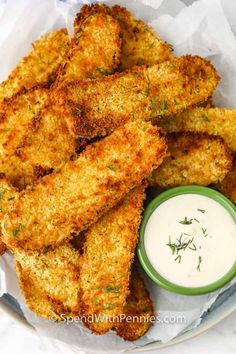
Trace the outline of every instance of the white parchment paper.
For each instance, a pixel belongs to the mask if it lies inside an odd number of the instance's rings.
[[[173,45],[175,54],[179,56],[187,53],[200,55],[211,60],[216,67],[222,79],[214,95],[214,103],[219,106],[236,108],[236,39],[234,33],[236,33],[236,0],[199,0],[188,6],[193,1],[167,0],[115,0],[102,1],[109,4],[118,4],[125,6],[137,16],[152,25],[159,35]],[[72,325],[58,324],[39,318],[27,309],[19,289],[12,257],[6,253],[0,260],[0,295],[8,293],[15,297],[19,302],[27,320],[36,328],[37,332],[45,338],[50,337],[54,345],[63,349],[69,344],[70,350],[78,353],[78,349],[100,351],[129,349],[155,340],[168,341],[187,329],[196,327],[201,321],[202,314],[209,308],[219,295],[220,291],[211,294],[193,297],[174,294],[160,288],[144,275],[148,287],[157,310],[158,320],[146,336],[134,343],[127,343],[112,333],[102,336],[95,336],[80,324]],[[21,57],[27,53],[30,48],[32,42],[42,34],[53,29],[65,27],[72,33],[74,16],[83,3],[88,3],[92,1],[83,1],[69,0],[65,1],[53,0],[0,0],[0,82],[5,79]]]

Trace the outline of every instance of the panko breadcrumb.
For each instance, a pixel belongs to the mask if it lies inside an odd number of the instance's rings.
[[[232,156],[227,146],[221,138],[209,136],[203,134],[179,133],[175,134],[169,134],[167,138],[168,149],[169,157],[166,158],[161,166],[155,171],[153,173],[150,179],[151,185],[158,185],[163,188],[168,188],[177,186],[194,184],[199,185],[206,186],[223,180],[230,168],[232,163]]]
[[[132,189],[141,184],[142,180],[150,175],[153,169],[158,167],[162,162],[166,154],[166,147],[165,140],[161,137],[157,127],[152,126],[149,122],[136,121],[130,122],[118,129],[111,135],[96,143],[92,144],[85,149],[75,161],[69,161],[57,172],[44,177],[35,185],[22,192],[18,200],[4,217],[3,230],[3,241],[12,248],[20,246],[26,249],[40,249],[50,245],[57,245],[69,238],[72,232],[80,232],[87,228],[103,214],[114,206]],[[17,237],[12,236],[17,231]]]
[[[183,132],[206,133],[212,135],[221,136],[232,151],[236,154],[236,110],[232,110],[223,108],[204,108],[198,107],[191,109],[187,110],[179,114],[174,116],[161,118],[157,123],[162,128],[169,133],[176,132]]]
[[[174,58],[169,61],[149,67],[138,67],[126,72],[109,76],[101,80],[80,81],[66,85],[57,90],[54,90],[54,103],[61,106],[61,110],[66,114],[70,113],[72,121],[75,120],[77,127],[77,133],[78,137],[91,138],[108,134],[118,127],[130,120],[142,119],[147,120],[154,119],[158,116],[172,115],[196,104],[203,102],[211,95],[217,84],[219,79],[215,69],[208,61],[197,56],[192,56],[189,55],[178,58]]]
[[[104,216],[85,233],[85,241],[83,254],[81,258],[80,279],[80,297],[81,313],[84,319],[84,323],[93,333],[100,334],[104,334],[114,326],[113,321],[108,320],[122,313],[129,290],[130,270],[134,255],[135,248],[138,240],[138,231],[145,194],[145,186],[140,186],[129,193],[122,203],[114,208]],[[98,316],[96,320],[92,322],[85,320],[90,318],[94,313]]]
[[[69,47],[69,37],[66,29],[61,29],[42,35],[37,41],[33,43],[33,47],[30,53],[20,61],[16,67],[5,81],[0,84],[0,104],[5,100],[9,99],[24,89],[31,89],[40,85],[48,85],[53,82],[63,58]]]
[[[137,267],[133,267],[131,271],[130,283],[129,290],[130,292],[127,298],[126,304],[124,307],[122,314],[126,317],[121,321],[116,323],[115,328],[116,334],[128,341],[132,341],[136,340],[145,335],[152,325],[154,317],[154,309],[152,301],[146,288],[144,282],[141,277],[137,269]]]
[[[79,314],[80,307],[78,301],[78,293],[80,288],[79,281],[79,263],[80,255],[78,251],[73,248],[70,244],[63,244],[62,246],[58,247],[54,250],[49,250],[43,253],[35,251],[12,250],[15,260],[19,263],[24,274],[29,274],[25,279],[21,279],[21,287],[24,294],[27,290],[28,282],[28,277],[38,287],[38,291],[41,290],[43,296],[48,298],[53,305],[55,311],[59,314]],[[48,317],[47,311],[44,315],[44,301],[41,305],[38,301],[37,307],[43,317]],[[30,296],[26,299],[31,303]]]
[[[81,13],[88,13],[99,12],[111,15],[119,24],[121,28],[121,36],[122,40],[121,51],[121,62],[119,68],[121,71],[132,68],[135,65],[153,65],[171,59],[172,55],[172,47],[162,40],[160,38],[153,30],[153,29],[146,24],[142,20],[134,18],[134,17],[126,8],[116,5],[111,8],[103,4],[94,4],[91,6],[85,5],[82,9]],[[81,14],[78,14],[74,22],[75,32],[75,36],[79,35],[80,29],[80,20]]]

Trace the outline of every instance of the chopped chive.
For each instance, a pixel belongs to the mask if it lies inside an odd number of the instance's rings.
[[[199,212],[204,213],[207,211],[203,209],[197,209]]]
[[[188,225],[192,224],[192,220],[194,219],[187,219],[187,217],[185,217],[184,220],[178,222],[181,224]]]
[[[181,261],[181,255],[178,255],[175,259],[176,262],[177,260],[179,264]]]
[[[198,260],[197,270],[200,272],[200,268],[202,261],[202,257],[200,256],[199,255]]]
[[[189,246],[189,249],[195,251],[197,250],[197,248],[195,244],[196,243],[192,243],[192,246]]]
[[[207,229],[205,229],[202,227],[201,227],[204,237],[207,237],[208,236],[207,231]]]

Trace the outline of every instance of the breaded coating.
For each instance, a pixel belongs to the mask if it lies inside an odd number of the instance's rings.
[[[1,123],[0,130],[0,173],[6,176],[10,183],[21,189],[32,180],[34,173],[32,169],[27,171],[27,173],[24,172],[27,167],[19,156],[17,149],[23,138],[25,133],[34,120],[35,115],[41,110],[47,99],[47,90],[43,88],[38,88],[16,96],[12,101],[1,105],[0,119]],[[25,144],[30,144],[31,138],[28,133]]]
[[[24,270],[18,262],[16,262],[16,267],[15,267],[19,280],[19,284],[26,303],[30,310],[34,312],[37,316],[42,317],[56,321],[60,321],[61,318],[54,307],[52,302],[48,296],[44,294],[39,285],[37,281],[35,281],[31,278],[29,270]]]
[[[103,77],[112,73],[114,70],[120,63],[120,49],[121,45],[120,32],[120,26],[112,17],[104,13],[101,13],[100,9],[101,5],[96,4],[96,9],[92,6],[87,5],[82,8],[76,19],[76,32],[71,44],[68,52],[64,59],[64,62],[61,66],[57,77],[56,84],[61,83],[65,84],[65,83],[70,81],[88,78],[89,79]]]
[[[97,136],[106,135],[129,120],[141,119],[146,120],[154,119],[158,116],[171,115],[182,111],[187,108],[204,101],[211,95],[216,86],[219,79],[215,70],[209,62],[197,56],[187,56],[173,59],[164,63],[148,67],[137,67],[128,72],[109,76],[101,80],[81,81],[69,84],[54,91],[54,99],[55,105],[60,104],[62,112],[66,114],[70,112],[72,119],[76,120],[77,128],[77,135],[80,137],[91,138]]]
[[[109,212],[90,228],[85,235],[86,240],[83,254],[81,258],[80,281],[80,297],[81,315],[88,319],[93,315],[98,316],[91,322],[84,319],[84,324],[93,332],[97,334],[103,334],[113,327],[115,322],[110,319],[122,313],[129,290],[130,268],[134,257],[134,253],[138,238],[138,230],[141,218],[141,214],[143,207],[143,202],[145,195],[145,186],[141,186],[131,191],[120,205],[118,205]]]
[[[235,204],[236,204],[236,161],[235,159],[232,167],[223,180],[215,185],[218,190],[226,196]]]
[[[18,198],[18,194],[15,188],[14,188],[10,185],[6,179],[2,178],[0,180],[0,223],[2,220],[4,215],[7,211],[9,207],[10,207],[12,202]],[[6,250],[6,245],[3,243],[2,238],[2,234],[0,230],[0,256],[3,255]]]
[[[51,90],[47,94],[47,100],[39,112],[36,112],[27,128],[22,129],[21,139],[18,141],[18,145],[6,165],[5,170],[9,168],[14,177],[6,175],[14,183],[22,189],[27,185],[31,184],[38,178],[53,170],[57,170],[75,153],[77,146],[77,135],[75,129],[76,124],[74,117],[58,108],[51,101]],[[74,75],[80,79],[84,77],[86,70],[90,70],[90,73],[99,76],[103,70],[111,73],[113,64],[113,71],[118,63],[118,54],[120,50],[119,29],[117,23],[110,16],[101,14],[95,14],[87,18],[82,15],[81,20],[83,31],[75,46],[74,42],[72,53],[65,57],[66,63],[63,67],[59,76],[64,80],[72,78],[72,65]],[[91,45],[88,47],[88,40]]]
[[[20,265],[25,274],[28,274],[32,282],[34,282],[41,291],[44,297],[46,296],[53,306],[54,310],[58,313],[71,314],[79,314],[78,292],[80,287],[79,282],[79,260],[80,256],[78,251],[73,248],[70,244],[63,244],[63,245],[53,250],[42,253],[35,251],[26,251],[13,249],[13,254],[16,260]],[[27,286],[28,276],[26,279],[26,284],[22,284],[22,279],[21,282],[23,292]],[[43,313],[44,309],[42,306],[41,310]],[[46,313],[43,317],[47,317]]]
[[[164,161],[162,165],[158,169],[154,171],[150,179],[150,185],[158,185],[163,188],[168,188],[177,186],[194,184],[199,185],[206,186],[223,180],[225,176],[231,167],[232,161],[232,156],[227,146],[220,137],[214,137],[203,134],[184,133],[168,134],[167,140],[169,156]]]
[[[150,328],[152,324],[154,314],[154,310],[152,301],[146,288],[144,282],[141,277],[136,267],[133,267],[131,271],[130,284],[130,293],[127,298],[127,302],[124,308],[122,313],[126,316],[122,322],[118,322],[114,328],[117,334],[125,340],[132,341],[136,340],[143,336]]]
[[[119,69],[122,70],[130,69],[135,65],[152,65],[166,61],[171,59],[171,46],[161,40],[151,27],[147,25],[141,20],[135,19],[131,13],[126,8],[116,5],[111,8],[105,5],[98,4],[94,4],[91,6],[86,5],[82,8],[84,12],[102,12],[111,15],[119,24],[121,28],[122,45],[121,50],[121,61]],[[77,15],[74,23],[75,29],[75,34],[79,33],[80,15]]]
[[[8,79],[0,84],[0,103],[7,99],[9,99],[19,92],[23,89],[30,89],[39,85],[48,85],[54,81],[56,74],[64,56],[68,49],[69,45],[69,37],[66,29],[61,29],[46,34],[40,37],[37,41],[32,44],[33,48],[29,54],[21,60],[9,76]]]
[[[236,153],[236,110],[233,110],[221,108],[192,108],[194,109],[187,110],[177,115],[170,117],[161,118],[157,123],[162,128],[169,133],[176,132],[186,132],[188,131],[198,133],[206,133],[212,135],[221,136],[233,152]]]
[[[166,147],[165,140],[160,135],[157,127],[152,126],[149,122],[136,121],[138,122],[130,122],[116,130],[113,134],[87,147],[75,161],[69,161],[57,172],[42,178],[38,184],[22,192],[20,197],[5,217],[3,224],[3,241],[12,248],[20,246],[26,249],[40,249],[50,245],[57,245],[69,238],[72,232],[80,232],[87,228],[106,212],[118,203],[132,189],[141,184],[142,180],[150,175],[153,169],[158,167],[162,162],[166,154]],[[17,237],[12,236],[17,232]]]

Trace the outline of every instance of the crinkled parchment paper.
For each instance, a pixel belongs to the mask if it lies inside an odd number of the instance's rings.
[[[185,3],[190,4],[194,1],[166,0],[123,0],[111,1],[103,1],[108,4],[119,4],[128,8],[138,17],[151,24],[160,36],[174,46],[174,53],[178,56],[188,53],[201,55],[211,60],[216,67],[222,79],[214,96],[214,103],[220,106],[236,108],[236,41],[234,33],[236,33],[236,0],[200,0],[187,7]],[[220,292],[193,297],[174,294],[160,288],[145,276],[145,279],[158,312],[159,319],[145,337],[133,343],[127,343],[112,333],[102,336],[95,336],[80,324],[72,325],[58,324],[39,318],[27,309],[18,286],[12,258],[8,253],[0,258],[0,294],[9,293],[18,299],[26,318],[43,338],[50,337],[50,343],[63,351],[69,343],[70,350],[78,353],[78,348],[85,350],[114,350],[129,349],[156,340],[169,341],[181,332],[198,325],[201,321],[201,315],[213,304]],[[28,0],[0,0],[0,81],[4,80],[20,58],[27,53],[33,41],[46,31],[67,26],[71,34],[72,31],[73,18],[83,3],[90,3],[90,1]]]

